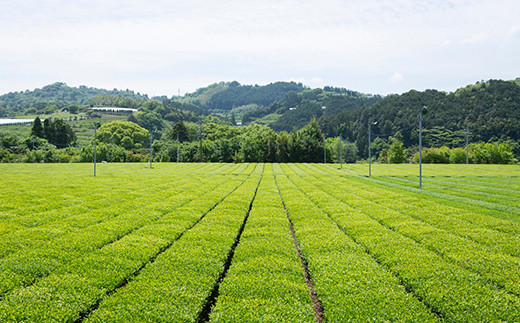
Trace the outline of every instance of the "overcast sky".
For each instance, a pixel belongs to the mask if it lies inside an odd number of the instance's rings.
[[[298,81],[312,88],[330,85],[373,94],[403,93],[412,89],[422,90],[431,88],[450,91],[481,80],[496,79],[512,79],[520,77],[520,0],[263,0],[183,1],[161,0],[149,1],[127,0],[0,0],[0,93],[38,88],[59,81],[72,86],[84,85],[112,89],[129,89],[142,93],[170,96],[190,92],[215,82],[236,80],[243,84],[266,84],[277,81]]]

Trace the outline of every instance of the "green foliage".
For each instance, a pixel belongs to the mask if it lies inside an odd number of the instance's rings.
[[[470,150],[472,153],[473,159],[475,163],[484,164],[511,164],[516,162],[510,146],[506,143],[485,143],[481,142],[476,144],[470,144]]]
[[[134,123],[130,122],[122,121],[114,121],[109,123],[103,124],[97,131],[97,140],[102,143],[113,144],[120,146],[124,146],[126,149],[130,149],[134,148],[135,143],[141,143],[149,141],[149,134],[147,130]]]
[[[260,106],[268,106],[275,101],[281,101],[287,92],[292,91],[300,92],[304,89],[303,85],[292,82],[278,82],[269,84],[264,86],[252,85],[240,85],[237,81],[225,83],[223,82],[211,85],[205,88],[200,89],[193,93],[186,95],[185,101],[193,103],[207,109],[214,110],[231,110],[232,108],[251,104],[256,104]]]
[[[0,148],[0,163],[6,163],[11,162],[11,154],[8,149],[1,147]]]
[[[68,146],[75,143],[76,139],[76,136],[71,126],[63,121],[62,119],[55,119],[51,124],[51,137],[47,138],[50,143],[55,145],[59,147],[63,147]]]
[[[152,168],[129,164],[98,165],[98,176],[93,178],[90,167],[83,165],[0,165],[2,176],[0,234],[0,321],[62,322],[167,321],[207,321],[235,322],[315,322],[309,288],[305,283],[304,270],[308,271],[326,322],[354,321],[457,322],[520,321],[520,286],[518,237],[520,233],[518,188],[520,169],[517,165],[428,165],[423,189],[417,189],[417,165],[376,165],[372,178],[366,178],[366,165],[349,165],[340,170],[336,165],[308,164],[216,164],[158,164]]]
[[[115,94],[98,94],[93,97],[90,102],[90,106],[109,107],[115,107],[130,108],[137,109],[142,102],[144,98],[134,99],[136,98],[126,97],[121,94],[113,95]]]
[[[404,149],[403,144],[401,141],[394,139],[388,150],[388,162],[393,164],[397,164],[405,162],[406,160],[405,150]]]
[[[67,107],[67,110],[72,114],[77,114],[79,112],[80,108],[77,104],[72,104]]]
[[[344,89],[327,87],[324,90],[320,89],[307,89],[299,93],[293,92],[289,92],[286,96],[285,101],[276,106],[278,112],[282,114],[276,122],[271,125],[275,130],[289,130],[302,127],[313,118],[317,118],[329,116],[334,116],[342,111],[353,109],[369,105],[381,100],[381,96],[374,96]],[[330,131],[327,130],[328,135],[337,134],[337,129]]]
[[[357,146],[353,143],[348,142],[344,140],[341,140],[341,148],[340,145],[340,141],[339,136],[335,138],[327,138],[327,162],[331,162],[338,163],[342,162],[344,163],[352,163],[356,162],[357,158],[358,152]],[[342,154],[342,161],[340,159],[340,150]]]
[[[188,131],[186,127],[182,121],[179,121],[175,123],[171,129],[169,137],[172,140],[177,140],[177,137],[181,143],[182,142],[188,140]]]
[[[34,136],[36,138],[45,139],[51,144],[59,148],[63,148],[75,144],[77,139],[76,135],[74,131],[70,125],[61,119],[56,119],[52,122],[49,117],[45,119],[42,126],[41,120],[37,117],[34,122],[33,126],[31,130],[31,136]],[[28,146],[30,138],[26,140]],[[37,143],[41,141],[36,140]]]
[[[305,283],[299,259],[289,230],[287,230],[288,221],[279,197],[270,166],[266,165],[264,173],[248,218],[246,226],[234,255],[232,264],[224,280],[220,286],[218,300],[211,312],[210,322],[314,322],[311,299]]]
[[[518,314],[509,308],[520,306],[520,302],[510,294],[496,287],[495,282],[502,281],[511,292],[518,287],[518,279],[514,269],[518,260],[508,253],[518,254],[516,250],[501,244],[501,252],[497,252],[497,239],[511,246],[507,241],[512,233],[493,231],[513,225],[515,233],[520,227],[516,221],[506,221],[478,213],[468,213],[467,207],[457,208],[448,206],[449,202],[443,199],[431,200],[427,193],[416,195],[417,188],[403,190],[402,185],[389,188],[395,178],[383,178],[376,186],[372,180],[358,178],[341,178],[341,184],[325,175],[314,180],[316,187],[302,189],[309,193],[315,204],[328,211],[332,220],[343,229],[346,235],[354,239],[385,268],[398,275],[403,284],[444,319],[450,321],[493,320],[499,318],[508,321],[515,321]],[[327,199],[317,199],[312,192],[317,189],[328,192]],[[473,177],[472,182],[481,188],[486,185]],[[481,195],[477,203],[483,199],[494,199],[490,195]],[[412,182],[409,178],[400,178],[399,182]],[[459,200],[448,193],[445,197]],[[452,191],[445,186],[442,191]],[[337,190],[337,186],[346,188]],[[504,271],[495,267],[500,266]],[[468,218],[472,221],[469,225]]]
[[[108,162],[125,162],[127,157],[127,153],[125,149],[119,146],[112,143],[100,143],[96,148],[96,158],[97,162],[105,161]],[[94,147],[89,146],[81,149],[79,156],[81,162],[85,162],[92,163],[94,159]]]
[[[315,118],[306,125],[301,129],[294,133],[292,145],[298,147],[298,151],[295,153],[291,153],[292,157],[291,160],[294,162],[323,162],[323,135],[319,126]]]
[[[375,317],[384,320],[435,322],[435,317],[426,306],[407,293],[397,278],[389,273],[364,251],[365,246],[350,238],[352,233],[346,234],[343,222],[354,221],[358,224],[358,231],[363,231],[366,226],[357,222],[358,215],[351,208],[339,207],[336,200],[311,183],[318,180],[302,171],[301,176],[295,175],[283,176],[278,172],[276,179],[290,219],[294,225],[297,240],[303,256],[307,261],[309,270],[312,274],[314,286],[324,308],[325,320],[330,322],[341,321],[364,321]],[[338,186],[335,181],[339,178],[335,177],[328,184],[329,190],[349,194],[350,189],[345,185]],[[290,166],[282,165],[283,172],[290,174]],[[342,222],[337,221],[341,214]]]
[[[44,131],[43,126],[39,117],[36,117],[33,123],[33,125],[31,131],[31,136],[39,137],[40,138],[44,138]]]
[[[161,116],[157,112],[153,111],[138,111],[128,117],[128,122],[132,122],[149,131],[160,130],[163,128],[163,122]]]
[[[513,164],[517,161],[514,157],[511,147],[506,143],[485,143],[484,142],[471,144],[469,146],[468,159],[469,163],[486,164]],[[423,148],[422,157],[422,163],[454,163],[459,164],[466,163],[466,150],[463,148],[455,148],[442,147],[438,148]],[[419,159],[418,152],[412,158],[413,162],[418,163]]]
[[[270,128],[266,126],[256,125],[250,125],[241,128],[241,134],[239,137],[241,148],[241,153],[244,161],[247,162],[257,161],[255,162],[265,162],[274,160],[276,153],[275,141],[276,137],[276,133]]]
[[[520,139],[519,125],[520,107],[518,103],[520,99],[520,85],[512,81],[489,80],[490,81],[458,90],[452,93],[447,93],[434,90],[428,90],[421,92],[413,90],[401,95],[391,95],[367,108],[362,107],[341,112],[337,115],[323,116],[319,121],[326,133],[336,134],[341,125],[345,125],[345,137],[351,141],[357,141],[361,157],[367,157],[366,146],[361,147],[366,140],[366,123],[378,120],[378,125],[374,127],[374,133],[391,134],[401,130],[405,149],[417,144],[418,139],[417,131],[418,123],[418,115],[417,108],[426,105],[429,111],[427,115],[423,116],[423,138],[425,146],[436,147],[461,147],[465,141],[464,128],[469,127],[471,133],[469,138],[471,142],[486,141],[501,141],[512,140],[516,141]]]
[[[203,132],[206,139],[213,141],[224,139],[232,139],[240,135],[241,131],[239,128],[232,126],[213,123],[203,123]],[[252,129],[254,128],[249,128]]]
[[[439,148],[427,148],[423,149],[422,156],[422,161],[425,163],[443,163],[445,164],[450,162],[450,158],[451,154],[450,149],[447,147],[441,147]]]
[[[100,96],[100,98],[115,98],[119,100],[131,100],[144,101],[149,99],[146,95],[143,96],[130,90],[120,91],[116,89],[112,90],[113,91],[82,86],[76,87],[70,87],[63,83],[57,82],[32,91],[11,92],[0,96],[0,117],[16,116],[27,109],[34,108],[33,112],[37,110],[37,113],[47,114],[74,104],[83,106],[90,105],[96,96]],[[119,104],[112,103],[106,105],[113,106],[122,106]],[[100,101],[106,103],[106,101]]]
[[[455,148],[451,150],[449,158],[449,162],[453,164],[461,164],[466,163],[466,150],[462,148]],[[468,162],[469,160],[469,155],[468,157]]]

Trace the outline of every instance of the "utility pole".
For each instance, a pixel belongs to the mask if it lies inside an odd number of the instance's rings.
[[[150,144],[150,169],[152,169],[152,161],[153,157],[152,152],[152,132],[153,131],[149,130]]]
[[[34,143],[35,139],[33,135],[32,138],[32,162],[35,163],[35,158]]]
[[[99,124],[100,123],[96,123],[98,122],[94,123],[95,134],[94,147],[94,177],[96,177],[96,157],[97,139],[97,128]]]
[[[342,142],[341,129],[339,132],[340,154],[340,169],[342,169],[343,154],[342,153]]]
[[[371,175],[371,128],[372,126],[377,124],[377,122],[369,122],[368,125],[368,148],[369,172],[369,178]]]
[[[176,139],[177,145],[177,163],[179,163],[179,135],[177,132],[177,141]]]
[[[422,115],[427,113],[427,108],[428,107],[424,106],[423,107],[418,109],[419,111],[419,188],[422,188]]]
[[[326,136],[324,132],[323,136],[324,142],[324,164],[326,164],[327,163],[326,158],[326,139],[325,135]]]
[[[199,136],[200,144],[200,161],[202,164],[203,160],[202,143],[202,140],[204,136],[202,128],[202,120],[200,123],[200,132]]]
[[[468,139],[469,132],[469,128],[468,125],[465,129],[466,145],[466,164],[469,164],[469,137]]]

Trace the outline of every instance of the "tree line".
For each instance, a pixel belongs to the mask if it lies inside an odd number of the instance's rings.
[[[135,123],[127,121],[115,121],[101,125],[97,131],[96,141],[99,161],[116,162],[147,162],[150,157],[150,145],[154,161],[163,162],[255,162],[286,162],[337,163],[341,162],[351,163],[359,161],[359,152],[356,144],[337,137],[325,138],[315,118],[302,128],[291,132],[282,131],[277,133],[268,126],[255,124],[239,128],[233,126],[215,123],[196,123],[179,121],[163,132],[148,130]],[[32,135],[38,139],[34,156],[36,162],[93,162],[94,141],[93,137],[90,145],[82,147],[73,147],[74,141],[69,137],[69,147],[63,148],[62,144],[52,140],[71,134],[65,134],[73,130],[61,126],[64,122],[59,120],[39,122],[37,118],[32,126]],[[495,163],[510,164],[516,162],[512,149],[507,143],[481,143],[469,144],[469,163]],[[390,144],[385,146],[375,140],[374,144],[380,151],[374,159],[381,163],[393,163],[418,162],[418,152],[410,154],[404,146],[400,133],[389,138]],[[461,147],[452,148],[442,147],[438,148],[423,148],[423,163],[464,163],[466,159],[466,151]],[[2,138],[0,158],[3,162],[15,161],[17,145]],[[18,152],[18,161],[32,162],[32,142],[26,140],[24,149]]]
[[[490,80],[465,87],[454,92],[448,93],[435,90],[417,91],[413,90],[400,95],[390,95],[370,106],[346,110],[336,115],[322,116],[319,120],[321,128],[330,135],[337,135],[341,130],[343,136],[348,140],[356,143],[361,158],[368,158],[368,124],[372,122],[378,122],[372,129],[375,138],[380,138],[380,144],[390,145],[387,138],[398,133],[405,148],[417,151],[418,135],[418,108],[428,106],[428,113],[423,119],[423,142],[425,147],[459,147],[464,144],[466,130],[469,130],[469,142],[492,142],[507,143],[513,150],[516,156],[520,156],[520,86],[519,81],[512,81]]]

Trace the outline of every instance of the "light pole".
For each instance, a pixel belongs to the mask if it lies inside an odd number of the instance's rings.
[[[97,129],[99,125],[99,122],[95,122],[94,125],[95,134],[94,147],[94,159],[93,157],[94,161],[94,177],[96,177],[96,157],[97,139]]]
[[[200,161],[202,164],[203,160],[202,144],[202,140],[204,137],[204,135],[202,131],[203,131],[202,128],[202,120],[200,123],[200,134],[198,135],[200,142]]]
[[[326,164],[326,135],[324,131],[323,135],[324,145],[324,164]],[[323,106],[321,107],[322,111],[326,109],[326,106]]]
[[[428,111],[426,106],[424,106],[418,109],[419,117],[419,188],[422,188],[422,115],[425,115]]]
[[[326,159],[327,161],[326,154],[326,135],[324,132],[323,136],[324,144],[324,162],[325,164],[327,163]]]
[[[152,161],[153,157],[152,154],[153,156],[152,147],[152,132],[153,131],[149,130],[150,144],[150,169],[152,169]]]
[[[179,163],[179,135],[177,131],[177,163]]]
[[[369,122],[368,125],[368,148],[369,172],[369,178],[371,175],[371,127],[377,124],[377,122]]]
[[[468,139],[469,133],[469,128],[467,125],[465,129],[466,145],[466,164],[469,164],[469,137]]]
[[[342,161],[343,157],[342,152],[342,135],[341,137],[342,132],[343,131],[339,130],[339,136],[340,152],[340,169],[342,169]]]

